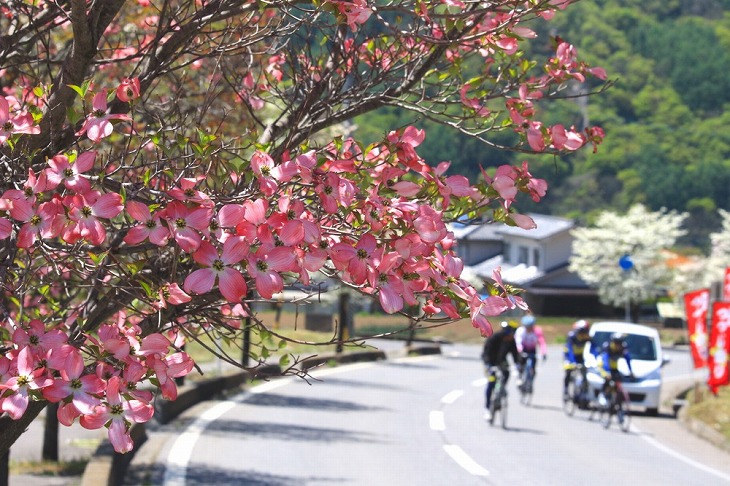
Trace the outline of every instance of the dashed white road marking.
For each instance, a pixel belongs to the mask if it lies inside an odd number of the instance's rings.
[[[468,455],[462,448],[454,444],[444,444],[443,449],[458,465],[469,473],[475,476],[488,476],[489,472]],[[435,431],[445,431],[445,420],[443,411],[431,411],[429,415],[429,424],[431,429]],[[464,394],[464,390],[454,390],[441,397],[441,404],[452,404]],[[484,385],[481,382],[479,386]]]
[[[453,403],[464,394],[463,390],[453,390],[441,398],[441,403],[446,404],[451,404]]]
[[[474,476],[488,476],[490,472],[477,463],[457,445],[447,444],[443,444],[444,451],[461,467]]]
[[[487,378],[485,377],[483,377],[472,381],[471,385],[474,387],[481,387],[485,386],[487,382]]]
[[[431,429],[435,431],[445,431],[445,426],[444,415],[442,411],[431,411],[429,415],[429,424]]]

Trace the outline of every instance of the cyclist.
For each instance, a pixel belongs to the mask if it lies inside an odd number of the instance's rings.
[[[568,393],[568,386],[572,372],[577,366],[584,363],[583,353],[586,345],[591,341],[589,333],[590,325],[588,321],[580,319],[574,323],[570,332],[568,333],[564,350],[564,367],[565,371],[563,393],[566,398]]]
[[[609,341],[604,344],[601,354],[598,356],[597,365],[605,381],[602,390],[603,400],[605,400],[605,393],[611,380],[617,381],[621,381],[622,376],[618,369],[618,362],[620,358],[625,358],[630,375],[633,378],[633,371],[631,365],[631,359],[627,347],[625,335],[617,332],[612,334]]]
[[[511,354],[513,362],[518,366],[521,362],[521,357],[517,350],[516,343],[514,337],[515,329],[518,324],[514,321],[502,321],[500,330],[488,338],[485,342],[482,354],[482,358],[488,372],[488,381],[485,394],[485,402],[486,410],[485,417],[488,421],[491,417],[490,405],[493,392],[496,384],[497,374],[493,367],[500,367],[503,374],[504,382],[505,386],[509,379],[509,368],[507,356]]]
[[[527,314],[521,318],[521,326],[515,331],[515,340],[518,351],[525,356],[525,365],[532,367],[533,377],[537,374],[535,368],[538,349],[544,362],[547,357],[547,347],[542,328],[536,325],[536,320],[533,315]]]

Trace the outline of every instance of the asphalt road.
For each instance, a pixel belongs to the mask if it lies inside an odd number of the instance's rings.
[[[316,372],[310,384],[298,379],[278,379],[252,389],[227,401],[211,402],[197,409],[195,417],[177,426],[160,449],[157,460],[165,466],[164,477],[158,478],[163,485],[410,485],[584,485],[634,484],[649,485],[685,485],[730,484],[730,456],[686,432],[664,408],[658,418],[635,414],[630,432],[624,433],[615,425],[606,430],[582,412],[568,418],[562,411],[560,396],[562,371],[559,347],[551,347],[549,359],[539,366],[532,406],[521,406],[512,380],[507,430],[489,424],[483,420],[484,376],[477,346],[456,345],[443,347],[443,354],[329,368]],[[667,351],[672,361],[664,370],[668,384],[690,370],[687,353]]]

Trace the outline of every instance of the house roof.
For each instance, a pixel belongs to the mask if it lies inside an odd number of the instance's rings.
[[[538,227],[528,230],[518,227],[508,226],[504,224],[485,223],[481,224],[467,225],[459,223],[452,223],[449,228],[454,234],[457,240],[501,241],[506,236],[514,236],[527,238],[535,240],[541,240],[546,239],[563,232],[568,231],[574,227],[573,221],[569,219],[549,215],[545,215],[533,213],[526,214],[531,217],[535,222]]]
[[[453,232],[457,240],[468,240],[472,241],[476,240],[483,241],[501,241],[503,237],[497,232],[506,225],[486,223],[466,225],[459,223],[453,223],[449,225],[449,230]]]
[[[544,272],[533,266],[527,266],[524,264],[513,265],[504,263],[502,255],[499,255],[467,268],[482,278],[492,278],[493,269],[501,266],[501,274],[503,281],[515,285],[521,285],[534,280],[544,275]]]
[[[537,240],[542,240],[563,232],[571,230],[574,226],[573,220],[549,215],[545,215],[533,213],[527,213],[535,222],[538,227],[528,230],[518,227],[514,227],[505,225],[501,225],[498,229],[499,234],[503,235],[516,236]]]

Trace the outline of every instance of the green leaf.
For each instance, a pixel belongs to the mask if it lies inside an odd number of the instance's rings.
[[[85,95],[85,93],[81,87],[74,85],[68,85],[68,87],[72,89],[74,91],[81,97],[83,98]]]
[[[106,251],[99,254],[96,254],[92,252],[89,252],[88,255],[95,265],[100,265],[101,263],[107,255],[109,251]]]
[[[143,289],[148,297],[153,298],[154,294],[151,287],[149,283],[143,280],[139,280],[138,282],[139,284]]]
[[[128,263],[127,266],[129,272],[133,275],[134,275],[138,273],[144,268],[146,264],[146,260],[139,260],[137,261]]]

